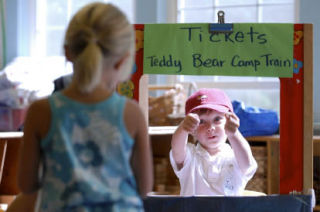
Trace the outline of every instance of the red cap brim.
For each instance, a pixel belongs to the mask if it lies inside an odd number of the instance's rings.
[[[230,111],[230,110],[227,106],[221,105],[216,105],[207,104],[203,105],[200,105],[191,109],[188,113],[194,112],[195,110],[202,109],[208,109],[215,110],[222,113],[226,113]]]

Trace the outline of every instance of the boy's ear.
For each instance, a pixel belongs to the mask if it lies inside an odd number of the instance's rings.
[[[114,65],[115,70],[120,70],[120,69],[123,64],[123,62],[124,64],[129,55],[129,52],[128,52],[118,60]]]

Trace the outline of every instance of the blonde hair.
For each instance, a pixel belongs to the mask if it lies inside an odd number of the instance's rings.
[[[113,65],[128,53],[129,55],[121,71],[120,81],[126,80],[129,76],[131,72],[134,59],[134,32],[133,27],[129,22],[124,14],[116,7],[111,4],[99,3],[92,3],[84,7],[77,12],[70,22],[65,37],[65,43],[72,57],[72,61],[74,68],[74,80],[79,90],[84,93],[87,93],[93,90],[98,84],[101,78],[104,65],[107,64],[111,67]]]

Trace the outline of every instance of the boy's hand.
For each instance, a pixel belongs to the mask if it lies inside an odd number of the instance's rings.
[[[225,114],[226,119],[225,130],[227,136],[229,137],[235,134],[237,131],[240,125],[240,121],[238,117],[237,117],[235,113],[230,112]]]
[[[193,113],[189,113],[184,119],[182,123],[181,124],[181,125],[183,129],[184,130],[190,134],[194,134],[194,133],[199,125],[200,121],[199,116],[197,114]]]

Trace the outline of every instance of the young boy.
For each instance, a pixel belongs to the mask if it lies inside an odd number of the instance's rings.
[[[191,195],[228,195],[233,196],[242,194],[248,181],[252,178],[257,168],[257,164],[253,156],[249,145],[238,129],[239,125],[239,118],[234,114],[231,102],[227,95],[222,90],[216,89],[200,89],[187,99],[185,109],[186,117],[179,125],[172,137],[170,156],[170,161],[175,173],[179,179],[181,188],[180,195],[186,196]],[[187,142],[189,134],[193,135],[197,141],[195,145]],[[226,143],[227,138],[231,146]]]

